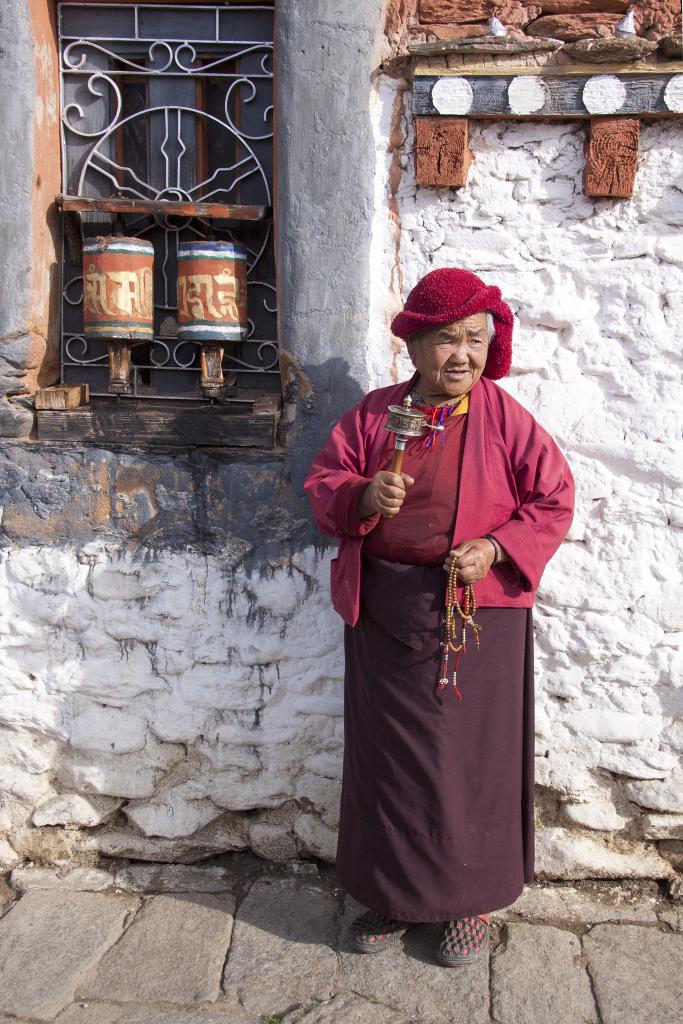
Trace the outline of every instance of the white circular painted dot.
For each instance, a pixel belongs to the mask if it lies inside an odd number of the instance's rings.
[[[543,108],[546,102],[546,89],[539,77],[530,75],[514,77],[508,86],[508,102],[512,113],[520,115],[535,113]]]
[[[673,76],[666,85],[664,92],[664,103],[671,112],[678,113],[683,113],[683,74],[679,74]]]
[[[473,99],[473,93],[471,85],[465,78],[455,77],[451,78],[440,78],[434,85],[432,89],[432,103],[436,110],[441,114],[463,115],[468,113],[472,105]]]
[[[626,98],[626,90],[624,84],[618,77],[611,75],[598,75],[590,78],[584,85],[582,96],[583,103],[590,114],[607,114],[614,113],[622,107]]]

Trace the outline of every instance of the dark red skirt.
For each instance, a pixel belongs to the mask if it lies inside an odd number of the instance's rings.
[[[484,913],[511,905],[534,876],[534,693],[532,609],[521,608],[479,608],[474,620],[482,626],[479,652],[471,641],[458,664],[458,686],[464,699],[458,700],[451,685],[439,691],[441,623],[447,576],[441,566],[408,565],[364,555],[360,618],[355,627],[345,626],[344,755],[336,875],[343,888],[364,906],[404,921],[431,922]]]

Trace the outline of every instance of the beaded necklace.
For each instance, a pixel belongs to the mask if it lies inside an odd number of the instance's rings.
[[[419,447],[426,448],[431,448],[436,433],[440,431],[442,439],[442,447],[445,447],[445,436],[444,419],[454,416],[462,402],[469,396],[468,392],[452,401],[435,407],[414,390],[410,393],[413,400],[413,407],[425,412],[428,418],[424,424],[429,430],[428,435]]]

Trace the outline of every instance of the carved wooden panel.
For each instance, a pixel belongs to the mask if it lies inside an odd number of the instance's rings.
[[[584,193],[589,196],[630,197],[633,193],[637,165],[640,128],[639,119],[605,117],[591,120],[587,157],[584,172]]]
[[[452,117],[417,117],[416,122],[416,173],[417,183],[423,185],[460,187],[465,185],[472,156],[468,143],[468,119]]]

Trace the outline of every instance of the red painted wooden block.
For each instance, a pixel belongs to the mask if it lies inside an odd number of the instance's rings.
[[[605,117],[591,119],[587,156],[584,171],[584,193],[589,196],[630,197],[633,193],[637,167],[640,126],[639,119],[620,117]]]
[[[416,178],[418,184],[430,186],[450,186],[461,187],[466,184],[468,171],[473,158],[468,143],[468,120],[460,117],[430,116],[418,116],[416,120]]]

